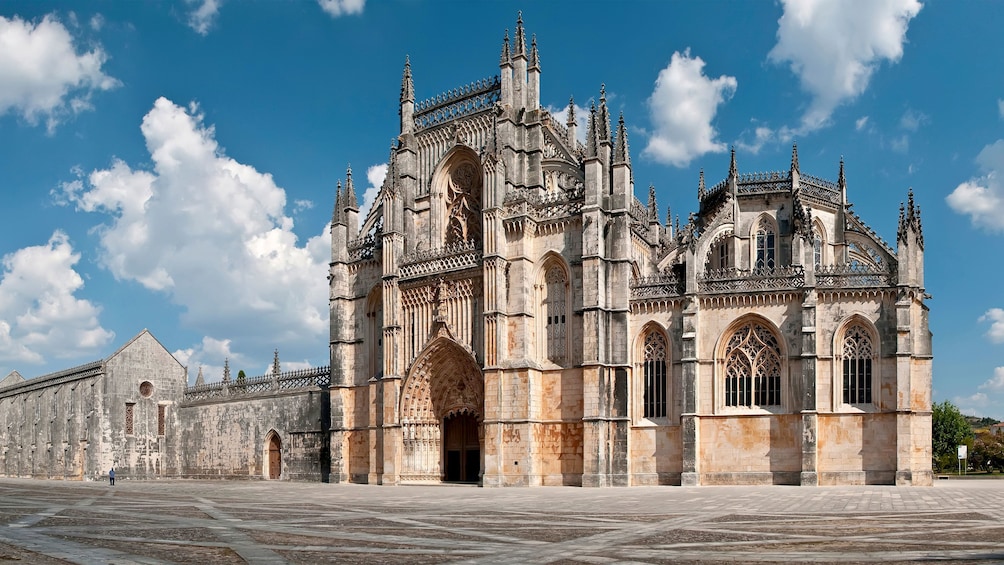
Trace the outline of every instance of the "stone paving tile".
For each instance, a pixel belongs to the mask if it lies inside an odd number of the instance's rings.
[[[620,489],[547,488],[483,489],[472,487],[388,487],[275,482],[176,481],[120,482],[115,488],[99,483],[0,479],[0,559],[34,563],[409,563],[552,564],[556,565],[670,563],[919,563],[947,560],[954,564],[1004,562],[1004,482],[947,481],[930,488],[864,487],[640,487]]]

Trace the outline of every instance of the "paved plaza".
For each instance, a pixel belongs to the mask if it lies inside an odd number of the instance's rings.
[[[570,488],[483,489],[471,486],[421,486],[389,487],[278,482],[186,481],[121,481],[114,487],[101,483],[0,479],[0,562],[42,563],[406,563],[551,564],[734,563],[1004,563],[1004,481],[940,481],[933,487],[651,487],[594,489]]]

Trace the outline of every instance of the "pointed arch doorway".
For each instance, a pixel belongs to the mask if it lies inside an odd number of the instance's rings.
[[[484,405],[484,388],[482,371],[470,351],[458,343],[443,326],[413,365],[403,386],[400,408],[403,437],[403,455],[401,481],[406,482],[479,482],[481,474],[483,457],[482,436],[482,425]]]
[[[268,434],[265,444],[265,478],[272,480],[276,480],[281,477],[282,459],[282,448],[281,441],[277,433],[273,430]]]

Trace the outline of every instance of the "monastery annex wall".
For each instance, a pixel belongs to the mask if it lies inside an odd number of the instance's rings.
[[[9,477],[76,479],[100,479],[113,467],[120,478],[152,478],[173,475],[178,454],[172,437],[178,422],[178,407],[186,381],[185,368],[145,329],[108,358],[26,381],[14,372],[0,384],[0,474]]]
[[[327,481],[330,467],[328,424],[330,418],[327,388],[328,367],[280,373],[277,354],[271,373],[242,380],[230,380],[228,367],[221,382],[203,383],[201,372],[196,384],[186,389],[179,411],[179,424],[177,432],[177,476],[203,479],[207,478]]]

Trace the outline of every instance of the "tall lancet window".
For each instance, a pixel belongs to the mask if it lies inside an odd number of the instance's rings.
[[[725,396],[725,405],[732,407],[776,406],[781,404],[781,353],[777,337],[766,327],[756,322],[750,322],[739,328],[729,339],[724,354]]]
[[[648,418],[665,418],[667,414],[667,344],[664,335],[658,331],[651,331],[645,336],[644,345],[643,375],[644,380],[643,417]]]
[[[544,295],[542,299],[541,310],[544,315],[546,348],[547,358],[557,363],[563,361],[566,356],[566,319],[567,315],[566,292],[567,281],[564,270],[561,266],[556,264],[548,268],[545,275],[544,288]]]
[[[776,240],[775,230],[772,222],[766,218],[762,218],[759,223],[755,235],[755,254],[754,269],[760,271],[773,271],[775,267],[775,259],[776,251],[775,238]]]
[[[823,241],[822,234],[818,227],[813,229],[813,256],[814,266],[818,267],[823,264]]]
[[[843,385],[843,403],[848,404],[867,404],[872,403],[872,372],[873,348],[870,333],[861,324],[856,324],[849,327],[844,334],[842,353]]]

